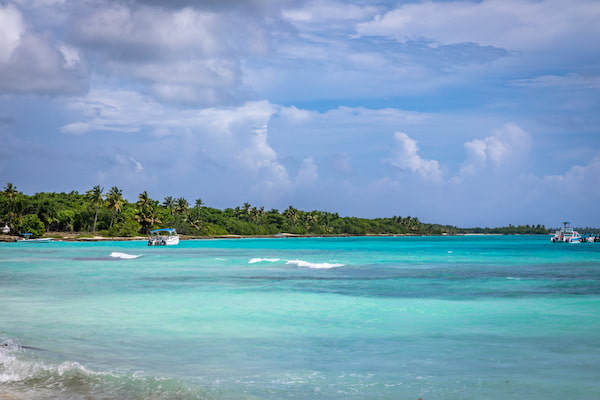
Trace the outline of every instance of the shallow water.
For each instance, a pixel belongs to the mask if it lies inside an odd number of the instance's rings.
[[[145,242],[47,243],[0,243],[0,398],[12,399],[341,399],[599,399],[600,391],[600,244],[552,244],[546,236],[468,236],[464,237],[416,237],[245,239],[183,241],[174,247],[147,247]]]

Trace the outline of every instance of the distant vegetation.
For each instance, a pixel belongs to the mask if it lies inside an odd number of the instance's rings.
[[[395,217],[370,219],[351,217],[341,217],[336,213],[320,211],[303,211],[290,206],[282,212],[275,209],[268,210],[245,203],[238,207],[221,210],[205,206],[201,199],[196,199],[192,205],[183,197],[166,197],[161,201],[150,198],[146,191],[139,194],[137,202],[131,203],[123,198],[121,189],[113,187],[106,192],[99,185],[84,193],[37,193],[31,196],[18,191],[12,183],[7,183],[0,195],[0,223],[8,225],[12,234],[29,232],[38,237],[55,232],[90,233],[111,237],[127,237],[145,235],[152,229],[164,227],[175,227],[180,234],[195,236],[246,235],[272,235],[283,232],[292,234],[321,235],[409,234],[430,235],[472,233],[527,234],[549,233],[544,226],[510,226],[503,228],[479,228],[467,229],[421,222],[415,217]]]

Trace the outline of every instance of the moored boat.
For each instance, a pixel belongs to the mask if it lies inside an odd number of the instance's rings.
[[[20,242],[45,243],[49,242],[53,240],[52,238],[31,238],[32,234],[33,233],[23,233],[20,235],[24,237],[16,240],[16,242]]]
[[[178,245],[180,240],[179,236],[174,228],[164,228],[162,229],[157,229],[150,231],[148,242],[148,246],[159,246],[174,245]]]
[[[563,227],[555,231],[555,232],[551,240],[554,243],[558,242],[573,243],[582,243],[582,236],[570,226],[570,222],[563,222]]]

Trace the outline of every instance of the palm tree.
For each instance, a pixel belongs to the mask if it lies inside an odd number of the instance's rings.
[[[169,197],[165,197],[163,202],[163,206],[168,209],[171,216],[175,215],[174,214],[175,206],[175,201],[173,197],[171,196],[167,196]]]
[[[139,195],[138,196],[138,200],[136,203],[137,206],[141,208],[145,208],[149,206],[150,205],[152,201],[149,196],[146,190]]]
[[[19,193],[17,189],[13,184],[9,182],[6,185],[3,192],[6,196],[8,201],[9,209],[8,218],[9,216],[9,226],[12,222],[12,220],[14,216],[14,207],[17,197]]]
[[[93,189],[86,192],[86,196],[88,200],[94,208],[95,210],[94,220],[92,232],[96,232],[96,228],[98,213],[100,208],[104,202],[102,193],[104,189],[97,185]]]
[[[305,215],[305,227],[307,231],[310,231],[310,228],[317,223],[319,219],[316,210]]]
[[[252,207],[250,203],[246,202],[247,203],[244,203],[241,210],[242,216],[244,219],[245,220],[249,220],[251,215],[252,211],[251,212]]]
[[[177,230],[183,229],[182,228],[181,222],[187,220],[188,215],[189,203],[184,197],[180,197],[175,200],[175,205],[176,219],[175,219]]]
[[[143,233],[147,234],[154,224],[161,223],[157,213],[158,207],[158,201],[151,199],[146,191],[145,191],[138,196],[138,200],[136,204],[136,220],[142,225],[142,229]]]
[[[18,191],[17,189],[11,182],[7,183],[4,189],[4,193],[7,197],[9,201],[10,201],[14,200],[19,192]]]
[[[266,215],[266,214],[264,210],[264,206],[259,208],[255,207],[252,207],[249,211],[250,218],[251,222],[252,222],[257,225],[259,224],[259,220]]]
[[[181,197],[180,197],[176,199],[175,204],[175,210],[177,213],[184,214],[186,213],[189,207],[189,203],[188,202],[185,198]]]
[[[290,205],[283,213],[284,216],[295,224],[298,219],[299,214],[298,210],[293,207]]]
[[[122,190],[115,186],[106,194],[106,200],[108,207],[112,212],[112,216],[111,220],[110,227],[112,227],[116,215],[120,213],[125,203],[125,201],[122,196]]]

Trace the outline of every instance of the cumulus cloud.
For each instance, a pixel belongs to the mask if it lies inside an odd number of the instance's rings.
[[[268,143],[267,138],[267,130],[265,126],[264,128],[254,129],[253,133],[246,137],[245,144],[235,156],[240,162],[242,167],[248,171],[252,172],[256,177],[260,177],[260,181],[269,187],[275,184],[289,184],[289,178],[286,169],[279,163],[276,153]]]
[[[555,197],[565,193],[586,193],[588,196],[584,196],[580,199],[584,204],[591,200],[591,204],[596,204],[600,199],[600,155],[596,155],[587,165],[575,165],[562,175],[548,175],[543,178],[544,183],[553,189]]]
[[[474,175],[483,170],[493,169],[498,170],[500,169],[513,171],[518,168],[525,156],[529,153],[531,146],[531,138],[529,134],[514,123],[508,123],[496,130],[489,136],[482,139],[475,139],[464,144],[464,147],[467,154],[467,160],[463,164],[459,173],[458,180],[467,176]]]
[[[87,87],[87,71],[76,49],[59,42],[49,34],[36,32],[28,26],[20,10],[13,5],[9,4],[5,6],[0,5],[0,93],[35,94],[50,94],[54,95],[73,94],[81,94]]]
[[[394,146],[392,150],[393,158],[387,161],[392,165],[402,170],[413,172],[428,180],[435,181],[441,181],[443,173],[437,160],[428,160],[423,158],[418,154],[419,148],[416,141],[403,132],[396,132],[394,135]]]
[[[90,9],[86,17],[77,21],[71,32],[72,40],[102,62],[97,65],[98,71],[105,74],[116,74],[130,78],[146,86],[147,91],[162,101],[206,106],[235,103],[249,98],[250,92],[243,82],[240,61],[244,57],[258,56],[266,53],[270,45],[270,36],[258,17],[222,10],[218,12],[204,8],[185,7],[181,8],[140,6],[131,8],[123,4],[112,3],[104,6]]]
[[[62,131],[69,134],[120,135],[133,135],[141,141],[139,146],[157,159],[174,156],[168,167],[162,170],[172,173],[191,173],[217,167],[227,171],[236,171],[236,179],[241,179],[240,185],[251,186],[256,193],[290,189],[291,181],[287,170],[281,162],[277,153],[269,142],[268,124],[271,116],[277,112],[277,107],[267,102],[249,102],[237,107],[226,107],[185,110],[167,108],[152,99],[135,92],[99,90],[91,92],[85,99],[71,100],[70,107],[85,116],[82,120],[63,126]],[[304,169],[302,181],[308,182],[313,175],[309,161]],[[140,172],[156,173],[156,170],[141,167],[137,162],[130,165]],[[143,137],[137,134],[144,131]],[[142,156],[133,155],[137,159]]]

